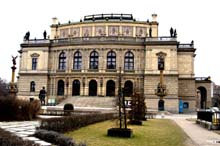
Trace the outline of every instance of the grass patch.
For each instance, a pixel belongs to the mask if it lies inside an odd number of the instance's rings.
[[[128,127],[132,129],[133,129],[133,135],[135,135],[131,138],[126,138],[108,137],[107,134],[107,129],[112,128],[110,127],[115,127],[115,122],[111,121],[107,121],[87,126],[75,131],[66,133],[67,136],[71,137],[77,141],[81,141],[86,142],[87,145],[92,146],[185,146],[184,143],[187,138],[188,138],[186,135],[173,121],[165,119],[160,120],[156,119],[144,121],[142,126],[138,126],[132,125]]]

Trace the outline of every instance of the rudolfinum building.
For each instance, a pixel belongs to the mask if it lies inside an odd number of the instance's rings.
[[[157,91],[157,87],[160,82],[160,72],[158,65],[162,58],[164,64],[163,77],[163,84],[166,88],[166,95],[164,98],[164,106],[165,110],[173,112],[179,112],[179,103],[183,103],[183,111],[194,111],[198,108],[204,108],[210,106],[211,100],[211,82],[209,78],[195,78],[194,73],[194,69],[195,49],[193,41],[188,44],[181,44],[178,40],[176,30],[167,29],[168,36],[159,36],[158,22],[156,21],[157,15],[153,14],[151,20],[136,21],[131,14],[101,14],[86,16],[78,22],[60,23],[57,18],[53,18],[50,35],[41,39],[30,39],[26,36],[21,46],[20,55],[20,64],[18,82],[18,97],[29,99],[31,97],[38,99],[40,89],[44,86],[47,91],[47,99],[54,98],[58,101],[67,98],[72,98],[99,97],[100,99],[108,97],[115,98],[118,96],[119,79],[120,76],[121,85],[125,90],[124,96],[128,97],[137,92],[141,93],[145,97],[145,101],[148,109],[158,109],[158,105],[159,97],[155,94]]]

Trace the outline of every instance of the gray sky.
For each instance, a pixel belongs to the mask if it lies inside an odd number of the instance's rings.
[[[144,20],[151,19],[151,14],[155,13],[158,15],[159,29],[159,36],[169,36],[169,29],[172,27],[177,29],[178,39],[181,43],[190,43],[193,39],[196,47],[195,68],[195,77],[203,77],[211,76],[211,78],[216,84],[220,84],[220,70],[218,61],[220,49],[218,44],[220,31],[220,22],[219,18],[220,10],[218,0],[170,0],[122,0],[63,0],[8,0],[2,0],[0,3],[0,47],[1,51],[0,56],[0,77],[9,81],[11,80],[11,71],[10,67],[12,67],[11,56],[19,55],[17,51],[20,49],[20,45],[23,41],[23,37],[28,30],[30,31],[30,38],[43,38],[42,32],[45,30],[50,34],[50,26],[52,22],[52,18],[56,16],[62,24],[70,21],[78,21],[86,15],[105,13],[128,13],[132,14],[136,20]]]

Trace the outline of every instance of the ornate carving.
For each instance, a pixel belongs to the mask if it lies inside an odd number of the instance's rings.
[[[133,27],[129,26],[123,26],[122,28],[122,32],[123,36],[133,36]]]
[[[37,53],[34,53],[29,56],[33,57],[37,57],[41,56]]]
[[[139,37],[145,37],[147,33],[146,28],[147,27],[136,27],[136,36]]]
[[[92,36],[92,27],[82,27],[82,31],[83,37],[87,37]]]
[[[118,36],[119,34],[119,26],[110,26],[107,28],[109,28],[108,32],[109,30],[109,36]]]
[[[67,38],[69,34],[69,29],[60,29],[60,38]]]
[[[105,30],[106,32],[105,26],[98,26],[96,27],[95,28],[95,36],[105,36],[105,32],[106,34]]]
[[[75,28],[70,28],[70,36],[73,37],[79,37],[80,35],[80,28],[78,27],[73,27]]]

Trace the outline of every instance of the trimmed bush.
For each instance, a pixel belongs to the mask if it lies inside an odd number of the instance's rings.
[[[103,121],[108,120],[115,118],[115,115],[112,113],[108,113],[102,114],[104,113],[97,113],[99,114],[95,114],[79,115],[75,115],[66,117],[58,118],[42,119],[41,123],[40,128],[41,129],[49,130],[59,132],[66,132],[78,129],[84,126],[88,126],[87,125]]]
[[[117,137],[123,137],[128,138],[132,137],[133,132],[132,129],[128,129],[118,128],[110,128],[112,129],[108,129],[108,135],[107,133],[108,136]]]
[[[74,108],[73,104],[68,103],[64,105],[64,110],[74,110]]]
[[[13,99],[7,98],[9,99],[0,99],[0,121],[19,121],[30,120],[35,119],[40,109],[40,104],[38,100],[35,100],[31,102],[24,100]]]
[[[34,142],[26,140],[24,140],[21,138],[13,134],[11,134],[11,133],[0,128],[0,146],[40,146],[39,144],[35,144]]]
[[[69,103],[68,103],[64,105],[64,115],[71,115],[71,112],[69,112],[74,110],[74,108],[73,104]]]
[[[51,143],[59,146],[86,146],[86,144],[80,143],[79,145],[75,143],[75,141],[71,138],[67,137],[62,134],[60,134],[57,132],[53,131],[49,131],[40,129],[41,130],[37,130],[34,135],[35,136],[38,138]]]

